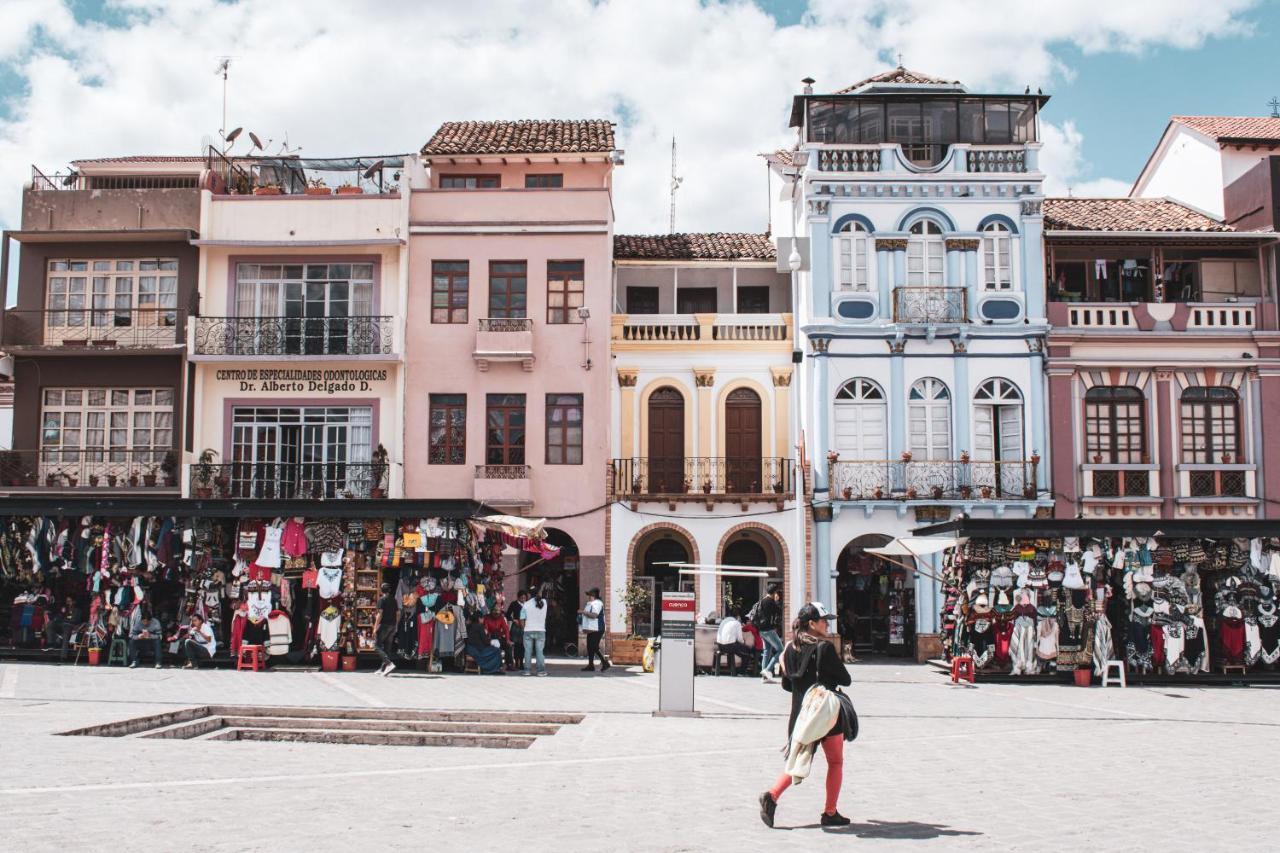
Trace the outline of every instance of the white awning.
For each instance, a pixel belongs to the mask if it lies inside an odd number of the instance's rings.
[[[966,540],[962,537],[940,536],[905,536],[896,538],[884,546],[862,549],[867,553],[883,556],[910,557],[928,556],[957,546]]]

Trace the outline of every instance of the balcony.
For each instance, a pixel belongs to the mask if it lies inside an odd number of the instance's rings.
[[[609,189],[533,189],[511,188],[507,189],[474,189],[468,190],[434,189],[413,190],[410,202],[410,223],[416,233],[429,233],[436,230],[457,230],[458,226],[475,227],[496,226],[517,223],[532,225],[560,225],[583,231],[605,230],[612,219],[612,212]]]
[[[1107,302],[1095,303],[1051,302],[1047,308],[1051,325],[1072,330],[1105,332],[1126,331],[1251,332],[1257,327],[1258,309],[1255,302],[1227,303],[1197,303]]]
[[[497,507],[529,507],[533,505],[532,489],[529,465],[476,465],[472,497],[478,502]]]
[[[201,499],[287,499],[304,500],[381,498],[386,496],[387,463],[367,462],[310,462],[288,463],[258,462],[233,462],[228,464],[190,465],[191,496]]]
[[[894,323],[929,325],[967,323],[967,294],[965,288],[957,287],[902,286],[894,289],[893,300]]]
[[[91,231],[181,232],[197,232],[200,224],[200,190],[196,187],[198,175],[167,175],[88,176],[77,171],[48,175],[33,167],[31,185],[24,190],[22,200],[22,229],[26,232]]]
[[[1158,466],[1149,463],[1127,464],[1106,464],[1100,463],[1082,465],[1084,498],[1159,500],[1158,492],[1153,490],[1153,484],[1158,480]]]
[[[532,371],[534,362],[532,320],[528,318],[482,318],[477,321],[477,331],[473,356],[480,371],[488,371],[492,362],[519,362],[526,372]]]
[[[274,357],[374,356],[394,354],[394,318],[387,316],[357,316],[353,317],[197,317],[192,353],[199,356]]]
[[[1039,457],[1027,460],[983,461],[966,459],[952,460],[899,460],[833,461],[829,463],[829,482],[833,499],[849,501],[901,500],[1028,500],[1037,497],[1036,479]]]
[[[80,355],[86,350],[102,351],[121,350],[160,350],[177,348],[183,344],[185,335],[185,312],[175,308],[128,309],[124,308],[78,309],[64,310],[8,310],[4,312],[3,345],[8,349],[47,349],[72,351]]]
[[[881,167],[881,150],[879,145],[852,145],[822,148],[818,152],[818,170],[824,172],[879,172]]]
[[[985,146],[967,149],[965,163],[966,171],[972,173],[1027,173],[1027,152],[1025,146]]]
[[[1180,495],[1193,499],[1253,499],[1256,495],[1255,482],[1256,470],[1254,465],[1241,463],[1224,463],[1220,464],[1182,464],[1177,466]]]
[[[9,489],[97,491],[127,492],[137,490],[177,490],[177,452],[172,450],[152,449],[94,448],[84,449],[46,448],[38,450],[0,450],[0,486]]]
[[[794,462],[788,458],[743,459],[719,457],[695,457],[666,459],[634,457],[614,459],[611,464],[611,492],[615,497],[632,501],[655,500],[671,502],[692,501],[745,503],[751,501],[767,500],[781,502],[794,495]]]
[[[779,344],[781,349],[788,350],[792,335],[792,314],[707,314],[615,314],[612,318],[611,336],[614,343],[649,345],[683,344],[697,342],[705,346],[731,348],[747,343]]]

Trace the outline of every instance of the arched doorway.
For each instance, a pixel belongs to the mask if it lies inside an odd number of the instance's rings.
[[[684,453],[685,440],[684,431],[684,397],[678,390],[669,386],[664,386],[651,393],[648,402],[648,493],[670,493],[682,491],[685,478]]]
[[[583,603],[579,583],[580,558],[578,548],[573,538],[563,531],[555,528],[546,528],[546,541],[560,549],[559,554],[551,560],[541,560],[534,554],[522,552],[522,567],[525,571],[520,587],[532,589],[543,587],[551,608],[547,616],[546,648],[548,653],[561,654],[569,644],[576,645],[578,634],[577,612]]]
[[[678,566],[672,564],[692,562],[693,550],[688,540],[678,532],[670,529],[661,529],[650,534],[636,545],[632,579],[633,583],[646,587],[650,592],[651,605],[647,612],[634,614],[633,630],[640,636],[653,636],[658,626],[657,614],[661,614],[661,601],[664,593],[674,591],[695,591],[693,576],[681,575]]]
[[[761,400],[758,394],[750,388],[743,387],[732,390],[725,401],[725,429],[726,491],[733,494],[748,494],[761,492],[762,423]]]
[[[784,567],[782,547],[778,540],[767,531],[756,528],[745,528],[732,533],[732,537],[723,546],[718,563],[727,566],[739,566],[749,568],[767,568],[772,570],[769,575],[761,577],[721,575],[719,587],[718,611],[722,614],[734,612],[745,614],[762,598],[770,584],[783,581]]]
[[[840,631],[846,648],[852,647],[856,655],[884,654],[898,656],[915,656],[915,620],[914,577],[901,566],[866,552],[867,548],[883,546],[892,540],[890,536],[879,534],[866,534],[853,539],[841,552],[837,562],[837,603]]]

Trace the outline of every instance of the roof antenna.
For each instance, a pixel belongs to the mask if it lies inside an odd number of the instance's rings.
[[[1274,96],[1268,103],[1271,108],[1271,118],[1280,118],[1280,99]]]
[[[234,140],[227,140],[227,108],[228,74],[229,67],[232,56],[220,56],[215,70],[215,76],[221,74],[223,83],[222,100],[222,119],[218,134],[223,140],[223,147],[221,153],[225,154]]]
[[[671,153],[671,169],[670,200],[669,233],[675,234],[676,200],[676,192],[679,188],[684,178],[677,175],[677,149],[675,137],[673,135]]]
[[[898,68],[904,68],[903,54],[900,51],[898,54]]]

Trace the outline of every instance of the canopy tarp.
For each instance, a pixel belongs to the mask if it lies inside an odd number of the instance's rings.
[[[881,556],[914,557],[931,555],[955,547],[964,541],[963,537],[943,536],[902,536],[894,539],[885,546],[865,548],[865,552]]]

